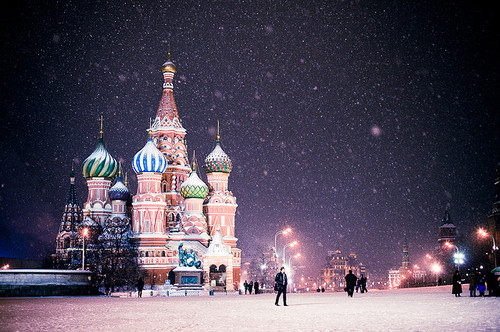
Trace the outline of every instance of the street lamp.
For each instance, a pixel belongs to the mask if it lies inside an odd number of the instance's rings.
[[[489,236],[490,237],[491,237],[493,245],[492,249],[494,258],[494,263],[496,268],[497,264],[496,252],[498,249],[498,247],[496,245],[495,239],[493,235],[489,234],[485,229],[481,228],[479,228],[477,232],[480,237],[485,238]]]
[[[299,244],[298,243],[297,241],[296,241],[294,241],[288,244],[283,247],[283,257],[282,255],[283,260],[283,264],[287,264],[286,263],[285,251],[287,247],[293,247]]]
[[[456,266],[458,271],[461,265],[465,262],[465,257],[464,253],[459,251],[459,249],[456,245],[451,243],[448,241],[447,241],[443,244],[448,248],[455,248],[456,251],[453,255],[453,260]]]
[[[278,257],[277,250],[277,239],[278,235],[283,234],[281,235],[286,235],[292,232],[292,229],[289,227],[285,229],[280,231],[276,232],[274,239],[275,244],[274,249],[276,256],[277,257]]]
[[[85,238],[88,234],[88,228],[83,228],[82,233],[83,242],[82,255],[82,270],[85,270]]]
[[[300,253],[295,254],[297,255],[292,256],[289,258],[288,267],[291,274],[292,274],[292,267],[291,262],[293,257],[294,258],[296,259],[302,256],[301,255]]]

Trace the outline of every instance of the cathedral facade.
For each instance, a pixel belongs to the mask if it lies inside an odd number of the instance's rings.
[[[136,153],[132,161],[132,167],[137,177],[137,193],[132,195],[119,175],[120,167],[117,162],[105,148],[101,133],[96,149],[82,164],[82,173],[87,182],[88,196],[82,210],[78,208],[74,191],[74,173],[70,179],[70,192],[56,242],[57,253],[55,257],[61,261],[67,256],[67,249],[78,242],[79,230],[86,226],[99,225],[105,229],[108,224],[127,224],[127,236],[136,249],[139,266],[147,272],[149,284],[163,284],[169,280],[173,282],[173,271],[179,264],[179,245],[189,252],[193,252],[201,260],[205,284],[232,290],[237,289],[240,280],[241,254],[235,235],[236,198],[229,189],[228,182],[233,163],[222,148],[218,129],[214,150],[205,158],[202,167],[207,177],[207,185],[200,179],[194,155],[190,165],[186,141],[186,130],[182,125],[173,95],[174,76],[177,70],[170,57],[162,67],[164,83],[162,95],[155,119],[148,129],[149,135],[143,148]]]

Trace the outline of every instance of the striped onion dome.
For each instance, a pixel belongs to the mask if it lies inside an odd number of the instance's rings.
[[[111,200],[121,200],[125,201],[129,198],[130,192],[123,182],[121,176],[118,176],[115,184],[110,188],[109,192],[109,196]]]
[[[82,169],[83,177],[88,178],[98,177],[113,178],[117,173],[119,167],[117,162],[109,153],[105,148],[103,141],[101,137],[96,148],[90,156],[83,162]]]
[[[206,184],[199,178],[196,171],[193,171],[187,180],[181,185],[181,189],[180,194],[185,198],[199,198],[204,199],[208,193],[208,188]]]
[[[219,142],[218,140],[214,149],[206,158],[203,167],[206,173],[221,172],[226,173],[230,173],[232,168],[232,163],[228,156],[222,149]]]
[[[148,172],[163,173],[167,166],[167,160],[165,156],[159,151],[153,142],[151,138],[149,138],[145,146],[138,152],[136,154],[133,159],[132,165],[135,172],[138,173]]]

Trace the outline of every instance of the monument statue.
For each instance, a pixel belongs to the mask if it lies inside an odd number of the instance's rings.
[[[201,265],[201,261],[198,258],[196,252],[195,253],[193,249],[190,249],[189,253],[186,249],[183,249],[183,243],[180,243],[178,247],[179,257],[179,266],[184,267],[194,267],[198,269]]]

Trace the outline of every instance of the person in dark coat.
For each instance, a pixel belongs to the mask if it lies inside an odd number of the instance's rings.
[[[246,296],[248,289],[249,285],[246,279],[244,283],[244,285],[243,283],[245,290],[245,294]]]
[[[475,278],[476,278],[475,274],[472,274],[470,277],[469,292],[470,290],[470,297],[476,297],[476,287],[477,289]]]
[[[259,284],[257,280],[254,284],[254,293],[257,294],[259,293]]]
[[[283,305],[287,307],[286,298],[287,280],[287,276],[285,272],[285,268],[281,266],[280,271],[276,276],[275,279],[277,291],[277,297],[276,295],[275,306],[279,306],[278,302],[279,302],[280,295],[283,294]]]
[[[360,283],[361,293],[367,292],[366,283],[367,285],[367,278],[362,275],[364,274],[361,274]]]
[[[357,281],[357,277],[352,273],[352,270],[349,270],[349,273],[345,276],[346,284],[346,290],[348,294],[348,296],[353,297],[354,289],[356,285]]]
[[[496,276],[492,273],[488,273],[486,276],[486,281],[488,293],[488,296],[494,296],[495,294]]]
[[[252,294],[253,286],[253,281],[250,281],[249,285],[248,286],[249,294]]]
[[[138,297],[142,297],[142,293],[144,285],[144,282],[142,278],[139,278],[139,279],[136,285],[137,287],[138,293]]]
[[[455,294],[455,297],[460,297],[460,295],[462,292],[461,280],[462,281],[461,275],[460,275],[458,270],[456,270],[453,276],[452,281],[452,294]]]

